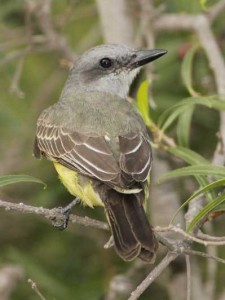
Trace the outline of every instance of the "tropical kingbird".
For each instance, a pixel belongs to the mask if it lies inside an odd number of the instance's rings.
[[[129,261],[137,257],[151,264],[155,259],[155,254],[158,247],[158,243],[146,216],[143,206],[144,202],[148,197],[150,171],[152,160],[152,154],[149,136],[144,123],[141,117],[127,100],[127,96],[130,85],[142,66],[164,55],[167,51],[159,49],[149,50],[135,50],[123,45],[111,44],[113,45],[101,45],[87,51],[75,62],[58,102],[43,111],[38,120],[36,136],[34,147],[34,155],[38,158],[45,157],[52,161],[62,182],[71,194],[79,197],[84,204],[92,207],[97,205],[104,206],[113,237],[115,250],[122,259]]]

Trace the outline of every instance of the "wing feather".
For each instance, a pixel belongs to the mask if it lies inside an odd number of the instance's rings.
[[[120,164],[121,168],[126,174],[130,174],[135,181],[145,181],[149,174],[151,167],[152,156],[151,149],[149,142],[142,133],[137,135],[134,135],[119,137],[120,153],[121,151],[120,160]]]
[[[39,119],[37,129],[34,151],[35,156],[39,157],[43,155],[50,159],[55,160],[70,168],[78,171],[84,175],[90,176],[111,185],[117,186],[123,188],[128,188],[137,182],[145,182],[150,172],[152,158],[150,145],[143,133],[137,134],[131,134],[124,136],[118,136],[119,159],[116,159],[110,147],[110,141],[106,141],[105,137],[94,134],[90,135],[80,133],[49,123],[42,119]]]
[[[120,173],[121,173],[119,166],[112,153],[109,146],[103,137],[97,136],[90,136],[82,134],[76,132],[72,132],[65,128],[58,127],[47,123],[44,124],[39,120],[36,137],[35,148],[39,147],[39,151],[47,157],[57,161],[71,168],[79,171],[83,174],[93,177],[105,182],[110,182],[113,184],[124,187],[123,181]],[[34,151],[35,156],[40,156],[36,149]]]

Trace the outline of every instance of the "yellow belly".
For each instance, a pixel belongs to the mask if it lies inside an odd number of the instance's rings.
[[[80,180],[82,175],[80,175],[75,171],[71,170],[64,166],[56,162],[53,162],[53,163],[61,181],[71,194],[81,199],[84,204],[85,205],[89,205],[87,206],[92,207],[98,205],[103,206],[103,204],[98,193],[93,190],[91,179],[86,179],[85,181],[81,180]]]
[[[92,184],[92,180],[79,174],[79,173],[73,170],[71,170],[64,166],[56,162],[53,162],[53,163],[58,174],[60,179],[69,192],[74,196],[79,198],[83,203],[83,204],[93,208],[95,206],[103,206],[103,202],[102,202],[99,194],[93,189]],[[134,193],[138,193],[143,189],[128,189],[128,190],[115,187],[115,191],[116,190],[121,193],[129,194]],[[144,187],[145,200],[147,200],[149,195],[149,193],[150,175],[147,180],[147,182]]]

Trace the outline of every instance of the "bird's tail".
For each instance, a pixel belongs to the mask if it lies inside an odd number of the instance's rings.
[[[117,192],[113,190],[107,192],[107,196],[104,201],[107,216],[111,227],[112,233],[114,239],[115,249],[119,256],[125,260],[130,261],[137,257],[144,261],[149,263],[153,263],[156,255],[156,251],[158,247],[158,243],[156,239],[149,223],[142,204],[141,202],[135,194],[122,194]]]

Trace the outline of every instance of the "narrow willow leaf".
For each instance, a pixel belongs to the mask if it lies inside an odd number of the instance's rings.
[[[186,88],[193,97],[200,95],[193,89],[192,80],[192,70],[194,57],[196,53],[199,48],[199,44],[198,44],[194,46],[186,53],[186,54],[183,60],[181,68],[181,76]]]
[[[225,102],[225,96],[223,95],[218,95],[214,96],[210,99],[208,99],[210,103],[211,107],[217,110],[221,111],[225,110],[225,105],[224,100]]]
[[[193,200],[195,199],[203,193],[204,193],[212,189],[214,189],[221,186],[225,185],[225,179],[220,179],[220,180],[213,182],[207,185],[202,188],[201,188],[192,194],[192,196],[187,199],[179,208],[175,213],[172,218],[170,223],[172,223],[179,212],[188,204]]]
[[[193,97],[186,98],[182,100],[174,105],[170,107],[161,114],[159,118],[158,123],[159,127],[162,127],[163,123],[165,123],[171,115],[177,111],[177,109],[180,109],[180,107],[185,107],[186,110],[186,107],[191,106],[198,104],[206,105],[210,106],[210,100],[214,97],[212,96],[210,97],[201,97],[191,98]],[[181,110],[182,113],[185,110]]]
[[[159,128],[160,126],[162,131],[166,131],[178,118],[179,116],[187,110],[187,105],[180,105],[176,107],[175,110],[172,111],[171,114],[170,113],[166,119],[165,117],[165,120],[162,126],[159,125]],[[190,105],[193,106],[193,105],[194,104]]]
[[[139,110],[146,125],[147,126],[151,126],[151,122],[152,124],[150,117],[149,105],[148,98],[148,89],[150,82],[149,80],[145,80],[140,86],[138,90],[137,97],[137,102]]]
[[[203,176],[198,176],[196,175],[195,177],[197,181],[198,182],[200,187],[204,187],[208,185],[209,183],[209,179],[208,181],[207,177]],[[213,191],[215,190],[210,190],[212,191],[208,191],[206,192],[206,196],[208,200],[208,201],[212,201],[216,196],[215,192]]]
[[[4,176],[1,176],[0,179],[0,187],[2,187],[11,184],[23,182],[30,182],[43,184],[46,188],[46,184],[44,182],[37,178],[27,175],[8,175]]]
[[[187,232],[191,231],[207,214],[213,210],[219,205],[225,201],[225,194],[223,194],[217,197],[217,198],[210,202],[196,215],[188,226],[187,228]]]
[[[160,116],[158,120],[158,127],[162,129],[161,130],[165,131],[188,107],[192,107],[196,105],[202,105],[206,106],[210,108],[213,108],[217,110],[225,110],[225,103],[224,98],[223,96],[213,95],[215,96],[203,97],[187,98],[165,110]]]
[[[191,122],[194,109],[194,106],[189,106],[179,117],[177,127],[177,136],[179,145],[186,147],[190,146],[189,145],[189,139],[191,126]]]
[[[217,206],[217,207],[213,209],[213,212],[225,212],[225,203],[223,203]]]
[[[177,157],[178,157],[183,160],[189,164],[193,165],[196,164],[207,164],[211,165],[209,161],[204,158],[204,157],[192,150],[184,147],[170,147],[172,148],[168,148],[168,150],[169,152]]]
[[[159,180],[162,181],[164,181],[172,178],[184,176],[194,176],[199,175],[208,176],[225,177],[225,167],[207,164],[205,165],[195,165],[181,168],[168,172],[161,176]]]
[[[211,166],[210,162],[205,159],[204,157],[192,150],[184,147],[176,147],[174,148],[169,148],[169,152],[185,161],[186,162],[191,165],[204,164],[204,165],[207,164]],[[195,177],[200,186],[203,187],[209,184],[209,183],[208,179],[204,176],[196,175]],[[209,201],[212,201],[216,196],[213,190],[212,192],[207,192],[206,195]]]

